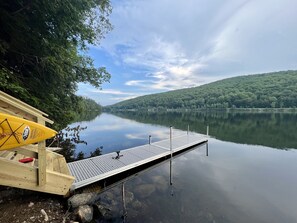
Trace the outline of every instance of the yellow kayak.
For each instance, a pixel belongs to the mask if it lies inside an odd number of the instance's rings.
[[[5,150],[10,149],[21,146],[34,143],[50,138],[54,137],[57,133],[57,132],[51,129],[40,124],[10,115],[6,114],[0,113],[0,150]]]

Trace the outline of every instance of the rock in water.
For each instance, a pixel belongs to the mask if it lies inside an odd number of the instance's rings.
[[[126,203],[127,204],[131,203],[134,199],[134,194],[131,192],[130,191],[126,191],[125,193],[125,197]]]
[[[105,217],[109,215],[111,210],[105,206],[101,204],[97,203],[99,204],[95,204],[94,207],[97,212],[98,212],[99,216]]]
[[[75,211],[75,215],[78,217],[79,221],[83,223],[92,221],[93,217],[93,207],[91,207],[87,205],[82,205],[84,206],[79,206]]]
[[[144,198],[146,198],[150,196],[155,190],[155,185],[151,184],[143,184],[145,185],[140,185],[136,187],[135,191],[139,197]]]
[[[154,176],[153,175],[152,180],[154,183],[156,187],[156,189],[163,192],[167,190],[169,182],[162,176]]]
[[[77,194],[73,196],[68,199],[68,207],[72,207],[74,209],[80,206],[85,205],[90,205],[94,203],[98,198],[98,194],[96,193],[85,193],[81,194]]]

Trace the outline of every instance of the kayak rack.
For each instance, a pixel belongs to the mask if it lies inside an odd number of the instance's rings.
[[[65,195],[68,193],[71,186],[74,181],[74,177],[70,173],[65,158],[61,155],[46,148],[45,141],[42,141],[37,144],[24,146],[8,150],[0,151],[0,185],[8,186],[37,191],[61,195]],[[1,91],[0,92],[0,112],[19,117],[45,125],[46,123],[53,124],[53,121],[47,118],[47,114],[13,97]]]

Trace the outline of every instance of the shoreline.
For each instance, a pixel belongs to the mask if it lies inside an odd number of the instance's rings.
[[[118,112],[203,112],[208,113],[217,112],[238,113],[297,113],[297,108],[213,108],[193,109],[188,109],[184,108],[180,109],[165,109],[151,108],[149,109],[103,109],[103,112],[109,113]]]

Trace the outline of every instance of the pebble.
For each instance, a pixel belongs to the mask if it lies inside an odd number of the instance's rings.
[[[35,204],[32,202],[30,202],[28,206],[29,207],[31,207]]]
[[[87,205],[82,205],[84,206],[79,206],[74,212],[76,216],[77,216],[80,221],[81,222],[83,223],[92,221],[93,217],[93,207],[91,207]]]
[[[46,223],[49,219],[47,213],[43,210],[45,209],[41,209],[41,213],[44,217],[44,221],[46,221]]]

